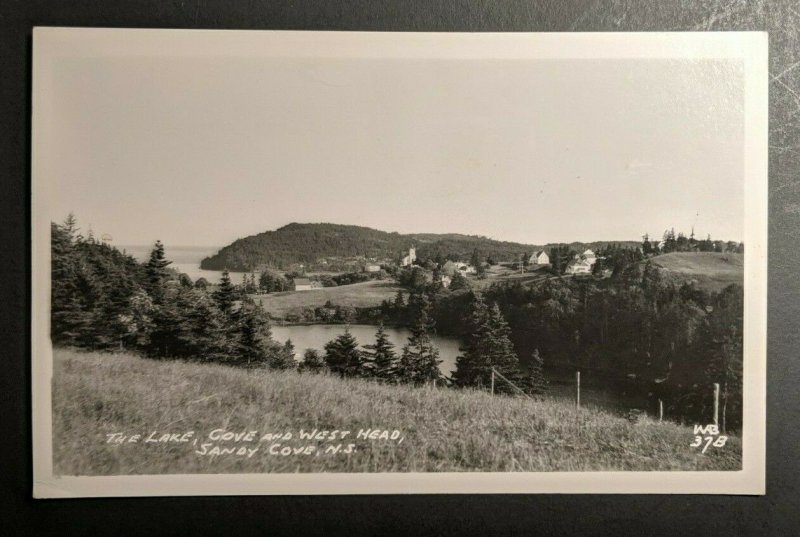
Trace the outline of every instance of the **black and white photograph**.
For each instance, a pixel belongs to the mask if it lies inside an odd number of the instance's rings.
[[[767,45],[765,33],[509,34],[39,28],[33,37],[32,276],[34,494],[38,497],[182,495],[569,492],[763,494],[765,453],[767,194]]]

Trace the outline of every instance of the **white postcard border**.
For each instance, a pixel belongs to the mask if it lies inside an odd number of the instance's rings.
[[[765,494],[766,418],[767,224],[767,139],[768,95],[767,34],[763,32],[629,33],[407,33],[114,29],[37,27],[34,31],[33,49],[32,142],[32,381],[34,498],[282,494],[507,493],[678,493]],[[52,351],[50,340],[50,223],[47,217],[49,165],[40,149],[49,143],[45,120],[51,109],[50,67],[60,58],[88,56],[165,56],[234,57],[252,56],[373,58],[514,59],[621,58],[740,59],[745,71],[745,257],[743,470],[728,472],[585,472],[498,473],[486,472],[452,473],[143,475],[139,476],[63,477],[53,476],[51,395]]]

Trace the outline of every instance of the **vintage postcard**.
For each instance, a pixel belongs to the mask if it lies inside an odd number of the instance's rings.
[[[492,493],[764,493],[766,368],[767,126],[767,37],[765,33],[481,34],[35,28],[33,44],[32,229],[34,492],[35,497],[282,494]]]

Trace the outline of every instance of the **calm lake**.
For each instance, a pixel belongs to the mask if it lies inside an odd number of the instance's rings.
[[[272,326],[272,335],[275,340],[283,343],[290,338],[296,350],[295,357],[300,360],[305,350],[311,348],[324,352],[324,345],[341,334],[345,332],[345,325],[296,325],[292,326]],[[432,340],[440,355],[441,360],[440,371],[448,377],[455,368],[455,360],[459,353],[459,341],[453,338],[434,336]],[[374,344],[377,327],[370,325],[350,325],[349,328],[351,333],[362,347],[368,344]],[[386,327],[385,329],[390,340],[396,346],[395,351],[399,356],[410,334],[409,329]]]

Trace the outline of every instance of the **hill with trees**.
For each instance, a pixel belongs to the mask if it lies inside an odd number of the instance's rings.
[[[414,245],[419,261],[467,260],[477,254],[481,259],[492,259],[498,261],[517,261],[523,253],[530,255],[533,251],[550,245],[534,245],[494,240],[483,236],[456,234],[402,234],[358,226],[326,223],[292,223],[273,231],[269,231],[237,240],[201,262],[201,269],[214,270],[250,271],[263,267],[288,269],[297,264],[303,264],[308,268],[323,268],[321,260],[328,269],[344,261],[355,262],[359,259],[372,259],[395,264]],[[576,242],[566,245],[576,250],[588,248],[597,249],[612,243],[600,241],[587,243]],[[640,244],[635,241],[618,241],[619,245],[635,247]]]

